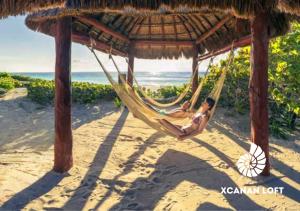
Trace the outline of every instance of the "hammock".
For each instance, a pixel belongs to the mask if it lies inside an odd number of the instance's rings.
[[[134,81],[137,86],[138,91],[139,90],[137,93],[139,96],[139,92],[140,92],[145,99],[146,101],[155,106],[161,108],[167,108],[175,105],[182,101],[189,91],[191,87],[193,80],[196,75],[196,71],[194,71],[198,68],[199,64],[199,62],[196,66],[193,72],[193,74],[191,78],[188,83],[184,89],[181,93],[173,102],[167,103],[161,103],[154,99],[145,92],[142,87],[138,82],[135,76],[134,75],[133,71],[127,60],[126,61],[128,64],[128,69],[132,76]],[[110,54],[110,58],[112,59],[114,65],[118,70],[118,67],[113,57]]]
[[[170,107],[178,103],[183,100],[183,99],[187,94],[191,86],[194,76],[195,78],[196,71],[192,71],[194,72],[192,77],[191,77],[190,81],[183,91],[173,102],[167,103],[161,103],[152,98],[148,95],[147,94],[139,84],[133,73],[133,72],[130,66],[129,65],[129,70],[131,73],[136,84],[138,89],[145,99],[151,104],[157,107],[164,108]],[[190,105],[188,111],[192,111],[198,99],[201,92],[203,86],[206,80],[208,72],[210,66],[213,61],[213,58],[211,58],[208,65],[204,76],[190,100],[189,99]],[[112,61],[117,71],[121,74],[121,72],[112,55],[110,53],[110,58]],[[143,100],[141,96],[140,96],[138,92],[136,92],[136,95],[142,100]],[[155,109],[157,108],[150,106],[155,110],[159,111],[159,109]],[[198,63],[196,69],[199,65],[199,63]]]
[[[124,81],[120,84],[115,81],[102,63],[97,56],[92,47],[90,50],[94,55],[100,66],[110,82],[115,91],[122,101],[127,107],[129,111],[133,113],[135,117],[141,120],[154,129],[164,133],[173,137],[178,137],[173,132],[169,130],[161,124],[158,120],[161,119],[168,119],[166,117],[151,109],[139,98],[136,95],[135,90],[131,87]],[[215,100],[215,105],[211,111],[209,117],[209,121],[213,115],[226,77],[226,74],[232,61],[233,55],[233,49],[230,54],[230,58],[228,63],[222,72],[214,88],[209,96]],[[179,121],[184,122],[184,120],[176,120]],[[195,113],[199,111],[200,107],[199,109]],[[188,136],[184,138],[189,138]]]

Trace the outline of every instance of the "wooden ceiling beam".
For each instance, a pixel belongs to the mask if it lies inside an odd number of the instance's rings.
[[[188,34],[191,40],[193,40],[193,38],[190,31],[182,18],[181,15],[176,16],[178,17],[178,18],[181,22]]]
[[[114,49],[116,48],[110,48],[112,47],[104,43],[94,40],[93,41],[95,45],[93,47],[98,50],[104,51],[108,51],[112,50],[112,54],[113,54],[125,57],[128,54],[120,50]],[[90,46],[91,42],[90,37],[76,33],[73,32],[72,35],[72,41],[88,46]]]
[[[139,23],[138,25],[137,23],[138,27],[136,29],[135,33],[132,33],[130,31],[129,38],[131,34],[134,34],[135,37],[139,32],[142,26],[142,24],[146,18],[144,17],[142,17]],[[133,32],[133,30],[131,31]]]
[[[217,51],[208,53],[200,56],[197,60],[200,61],[216,56],[227,52],[231,50],[232,45],[231,44],[222,48]],[[233,47],[234,49],[236,48],[243,47],[247,46],[251,44],[251,36],[249,35],[242,38],[241,38],[233,43]]]
[[[225,23],[231,19],[231,16],[227,16],[206,32],[203,34],[198,38],[197,37],[196,44],[198,44],[202,42],[206,39],[212,35],[219,29],[224,25],[227,24]]]
[[[157,46],[165,45],[178,46],[182,46],[193,47],[195,44],[195,42],[191,41],[185,41],[167,40],[131,40],[131,42],[135,47],[139,46],[152,45],[159,45]]]
[[[101,23],[95,19],[82,16],[78,17],[77,19],[80,21],[86,24],[90,24],[91,25],[99,30],[100,30],[108,34],[125,42],[129,42],[129,38],[122,34],[118,32],[113,30],[105,25]]]

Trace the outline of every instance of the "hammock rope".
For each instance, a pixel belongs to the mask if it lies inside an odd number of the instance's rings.
[[[166,107],[170,107],[178,103],[183,100],[183,99],[186,95],[191,87],[192,81],[195,76],[196,71],[194,71],[194,73],[189,84],[190,85],[187,85],[185,90],[180,94],[176,100],[170,103],[163,104],[158,102],[149,96],[144,91],[139,84],[132,72],[131,67],[129,67],[130,70],[134,80],[139,90],[148,102],[154,106],[163,108]],[[203,78],[202,77],[201,81],[196,90],[189,101],[190,103],[190,107],[189,105],[188,111],[192,111],[194,108],[197,101],[202,90],[203,85],[205,84],[210,66],[212,63],[214,58],[212,57],[209,62]],[[116,62],[111,54],[110,53],[110,58],[119,74],[121,74],[121,71],[116,63]],[[142,101],[143,99],[139,94],[137,91],[136,94]],[[122,82],[124,83],[124,79]],[[199,67],[199,62],[198,65]]]
[[[117,94],[125,105],[126,105],[130,112],[134,114],[134,116],[141,120],[151,127],[156,130],[164,133],[173,137],[176,137],[176,134],[169,130],[160,123],[157,119],[167,119],[171,121],[179,121],[184,124],[186,120],[190,121],[188,118],[182,119],[171,118],[164,116],[153,110],[148,107],[141,99],[137,97],[135,91],[126,83],[119,84],[113,79],[111,75],[105,67],[100,60],[92,47],[90,49],[94,55],[100,66],[110,82]],[[223,87],[227,72],[231,63],[232,63],[234,54],[233,47],[229,56],[229,61],[225,67],[222,71],[220,76],[215,85],[209,96],[213,98],[216,102],[215,105],[209,115],[209,121],[213,115]],[[200,108],[194,112],[195,113],[199,112]],[[190,138],[189,136],[185,138]]]
[[[197,88],[195,92],[192,96],[190,100],[190,106],[188,110],[191,111],[193,110],[198,100],[204,84],[205,84],[206,81],[208,77],[207,78],[208,74],[208,73],[210,66],[213,62],[213,58],[214,60],[213,56],[210,60],[208,65],[204,76]]]
[[[195,68],[194,70],[193,68],[193,73],[188,83],[182,92],[177,97],[175,100],[169,103],[161,103],[154,99],[150,96],[144,91],[142,86],[139,83],[136,78],[131,66],[130,66],[128,61],[125,59],[128,65],[128,69],[133,78],[134,81],[137,86],[138,89],[144,98],[151,104],[157,107],[162,108],[167,108],[175,105],[182,101],[184,98],[188,93],[192,85],[193,79],[195,78],[197,71],[196,71],[199,66],[201,62],[200,63],[198,62]],[[111,57],[114,63],[115,64],[113,57]]]

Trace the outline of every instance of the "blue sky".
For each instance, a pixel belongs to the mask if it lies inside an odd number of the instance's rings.
[[[53,72],[55,63],[55,47],[54,38],[48,36],[41,33],[31,31],[24,25],[25,16],[18,16],[16,17],[10,17],[0,21],[0,72],[4,71],[9,72]],[[151,60],[135,59],[135,71],[191,71],[192,62],[190,58],[189,60],[183,58],[178,60]],[[72,72],[93,71],[99,71],[99,67],[92,55],[87,48],[79,44],[73,43],[72,46]],[[100,58],[104,61],[110,70],[115,71],[106,54],[99,53]],[[122,69],[126,69],[127,65],[123,58],[117,56],[116,60]],[[200,70],[204,70],[207,63],[206,61],[201,65]]]

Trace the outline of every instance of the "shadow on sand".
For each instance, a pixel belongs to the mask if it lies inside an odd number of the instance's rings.
[[[188,181],[196,184],[199,186],[209,190],[214,190],[221,193],[221,187],[226,186],[236,187],[237,186],[228,175],[216,169],[205,161],[184,152],[169,149],[158,160],[155,165],[155,171],[147,178],[139,178],[134,181],[129,189],[125,193],[121,193],[123,196],[120,202],[110,209],[114,210],[118,209],[123,210],[153,210],[157,204],[169,191],[174,190],[181,182]],[[237,197],[234,195],[225,194],[223,195],[232,207],[237,210],[260,210],[265,208],[257,204],[244,194]],[[217,206],[208,205],[213,208]],[[219,207],[219,209],[224,209],[223,207]],[[209,170],[209,178],[207,175]]]
[[[20,210],[26,206],[27,204],[45,194],[54,188],[66,175],[57,173],[50,171],[34,183],[28,187],[21,191],[15,195],[9,200],[4,203],[0,209],[1,210]]]
[[[54,135],[54,106],[42,106],[35,103],[28,99],[28,98],[24,96],[10,100],[0,101],[0,152],[10,150],[16,151],[20,148],[39,152],[48,150],[53,145]],[[101,119],[117,110],[112,104],[112,102],[101,102],[101,104],[91,105],[86,105],[74,104],[72,111],[72,128],[76,129],[83,125],[93,121]],[[10,132],[7,133],[8,126]]]
[[[94,190],[97,184],[98,177],[101,173],[109,157],[115,142],[117,139],[119,134],[122,129],[128,115],[128,111],[126,108],[122,113],[118,120],[115,122],[114,126],[103,142],[98,149],[90,167],[88,171],[83,179],[81,183],[82,185],[77,188],[73,195],[65,204],[63,208],[67,210],[71,207],[76,207],[77,210],[82,210],[88,198]],[[88,183],[88,190],[85,194],[84,201],[80,194],[79,194],[82,190],[87,188],[83,184]]]
[[[130,165],[132,164],[136,161],[137,161],[140,156],[144,154],[146,150],[154,144],[157,140],[158,139],[164,136],[162,133],[157,132],[153,134],[146,140],[144,144],[139,146],[139,149],[130,156],[127,161],[123,164],[125,167],[121,173],[117,175],[113,178],[113,181],[118,181],[119,178],[129,173],[131,173],[130,172],[134,166],[135,165]],[[102,182],[110,184],[110,188],[108,192],[100,199],[94,209],[95,210],[99,209],[106,199],[108,199],[115,190],[114,183],[109,182],[111,181],[102,180]]]
[[[45,194],[53,189],[66,175],[64,174],[60,174],[50,171],[37,181],[28,187],[21,191],[15,195],[9,200],[3,204],[0,210],[19,210],[23,208],[33,200]],[[107,137],[100,146],[94,159],[93,163],[85,177],[83,181],[87,181],[90,178],[92,178],[89,191],[89,194],[92,193],[96,183],[95,182],[97,177],[93,177],[100,174],[109,156],[111,150],[118,135],[121,130],[123,125],[125,122],[128,115],[128,111],[124,110]],[[76,201],[76,199],[72,198],[67,202],[66,206]],[[78,210],[81,210],[84,203],[83,203],[78,206]],[[111,134],[118,134],[112,138]],[[80,187],[76,190],[80,192]]]

